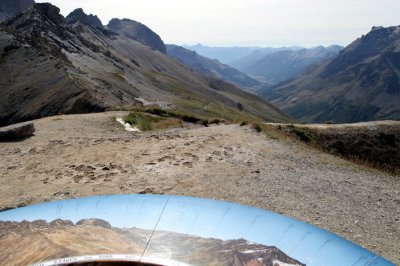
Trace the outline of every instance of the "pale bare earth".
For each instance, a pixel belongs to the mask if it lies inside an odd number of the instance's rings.
[[[36,135],[22,142],[0,143],[0,210],[45,201],[101,194],[144,193],[185,195],[227,200],[259,207],[281,213],[316,225],[345,237],[387,258],[400,265],[400,191],[400,178],[360,167],[330,155],[314,150],[294,141],[273,140],[247,126],[227,125],[204,127],[194,127],[158,132],[137,133],[125,131],[122,125],[112,120],[112,117],[122,117],[124,113],[111,113],[52,117],[35,121]]]

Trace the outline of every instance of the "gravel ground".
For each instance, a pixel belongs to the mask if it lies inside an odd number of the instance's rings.
[[[102,194],[139,193],[170,194],[185,195],[227,200],[268,209],[321,227],[351,240],[400,265],[400,194],[399,190],[400,178],[359,166],[308,147],[295,141],[271,139],[247,126],[227,125],[204,127],[196,126],[159,132],[134,133],[125,131],[112,117],[122,117],[125,113],[109,112],[110,113],[50,117],[35,121],[36,133],[33,137],[20,142],[0,143],[0,209],[4,209],[52,200]]]

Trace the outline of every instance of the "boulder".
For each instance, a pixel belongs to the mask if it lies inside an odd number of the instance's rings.
[[[20,140],[28,137],[32,136],[35,131],[34,123],[30,122],[23,122],[25,123],[20,123],[0,128],[0,141]]]

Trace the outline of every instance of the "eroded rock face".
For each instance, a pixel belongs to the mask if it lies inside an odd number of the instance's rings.
[[[62,23],[64,20],[63,16],[60,13],[60,9],[57,7],[48,3],[42,3],[40,4],[36,4],[34,5],[34,9],[36,10],[47,17],[51,20],[56,23]]]
[[[13,125],[8,126],[3,128],[0,128],[0,141],[19,140],[32,136],[35,131],[34,123],[30,122],[24,122],[26,123],[21,123]]]
[[[139,42],[153,49],[161,52],[165,54],[166,52],[166,47],[159,35],[158,35],[149,28],[141,23],[133,20],[128,19],[124,19],[120,20],[121,19],[113,18],[107,26],[110,30],[125,36],[129,38]]]

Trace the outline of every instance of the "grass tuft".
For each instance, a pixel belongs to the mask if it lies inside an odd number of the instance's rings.
[[[184,122],[197,124],[201,124],[207,127],[211,124],[219,124],[225,121],[221,119],[206,119],[198,117],[189,113],[184,112],[175,110],[165,110],[158,107],[135,107],[131,109],[131,113],[124,119],[126,123],[137,126],[140,130],[144,131],[153,130],[158,130],[170,128],[182,127]]]
[[[256,123],[252,125],[252,128],[258,132],[259,133],[263,131],[263,129],[261,125],[257,123]]]

